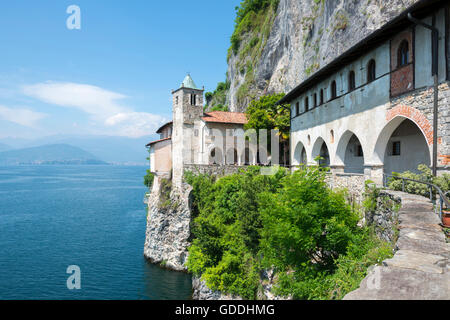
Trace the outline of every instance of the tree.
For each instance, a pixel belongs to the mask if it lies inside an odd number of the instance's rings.
[[[257,100],[252,101],[246,111],[248,122],[245,127],[245,129],[254,129],[258,131],[260,129],[268,129],[268,137],[269,149],[270,147],[270,130],[274,129],[279,131],[280,139],[280,143],[282,147],[282,152],[285,166],[288,164],[288,154],[290,131],[290,104],[278,105],[277,102],[284,97],[284,93],[279,94],[274,94],[262,96]]]

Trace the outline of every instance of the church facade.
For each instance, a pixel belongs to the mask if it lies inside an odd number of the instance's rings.
[[[246,164],[252,164],[257,160],[245,156],[245,150],[238,150],[236,142],[237,137],[242,137],[244,133],[244,126],[247,122],[245,114],[239,113],[218,111],[204,112],[203,97],[204,90],[197,87],[191,77],[187,75],[180,87],[172,92],[173,102],[173,120],[163,125],[157,132],[160,136],[159,140],[151,142],[146,146],[149,147],[151,172],[159,176],[171,177],[174,186],[181,186],[185,169],[194,165],[201,166],[221,165],[240,166]]]

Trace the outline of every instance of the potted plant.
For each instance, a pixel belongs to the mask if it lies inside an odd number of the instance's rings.
[[[450,211],[446,210],[443,210],[442,213],[442,222],[445,227],[450,228]]]

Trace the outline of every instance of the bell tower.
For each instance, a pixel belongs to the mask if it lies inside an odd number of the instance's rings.
[[[181,187],[185,164],[190,164],[194,163],[195,151],[198,147],[198,142],[195,135],[196,130],[195,125],[200,121],[203,116],[203,95],[204,89],[199,89],[195,84],[189,73],[187,74],[180,87],[172,92],[173,100],[173,124],[172,147],[173,171],[173,185],[176,187]]]

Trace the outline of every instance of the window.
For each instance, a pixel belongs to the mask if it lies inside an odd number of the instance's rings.
[[[337,88],[336,81],[333,81],[331,85],[331,100],[336,98],[337,96]]]
[[[348,83],[349,91],[353,91],[356,88],[355,73],[354,71],[350,71],[349,74],[348,79]]]
[[[323,89],[321,89],[320,92],[320,104],[321,106],[324,102],[324,96]]]
[[[359,157],[363,157],[363,150],[361,145],[357,145],[356,151],[356,155],[354,156]]]
[[[399,67],[407,65],[409,62],[409,45],[408,41],[404,40],[403,40],[400,45],[398,49],[397,58],[397,66]]]
[[[314,108],[317,107],[317,93],[314,93],[313,98]]]
[[[176,96],[176,105],[178,105],[179,98],[180,97]]]
[[[376,66],[375,59],[374,61],[373,59],[369,61],[367,68],[367,81],[368,83],[374,81],[376,78]]]
[[[397,142],[393,142],[392,147],[392,155],[395,156],[400,156],[401,154],[401,145],[400,141],[395,141]]]
[[[191,105],[196,105],[196,95],[195,94],[191,94]]]
[[[296,104],[296,108],[295,115],[298,116],[300,112],[299,108],[300,110],[300,104],[298,101]]]
[[[306,113],[309,109],[309,98],[307,97],[306,96],[304,104],[305,106],[305,111]]]

